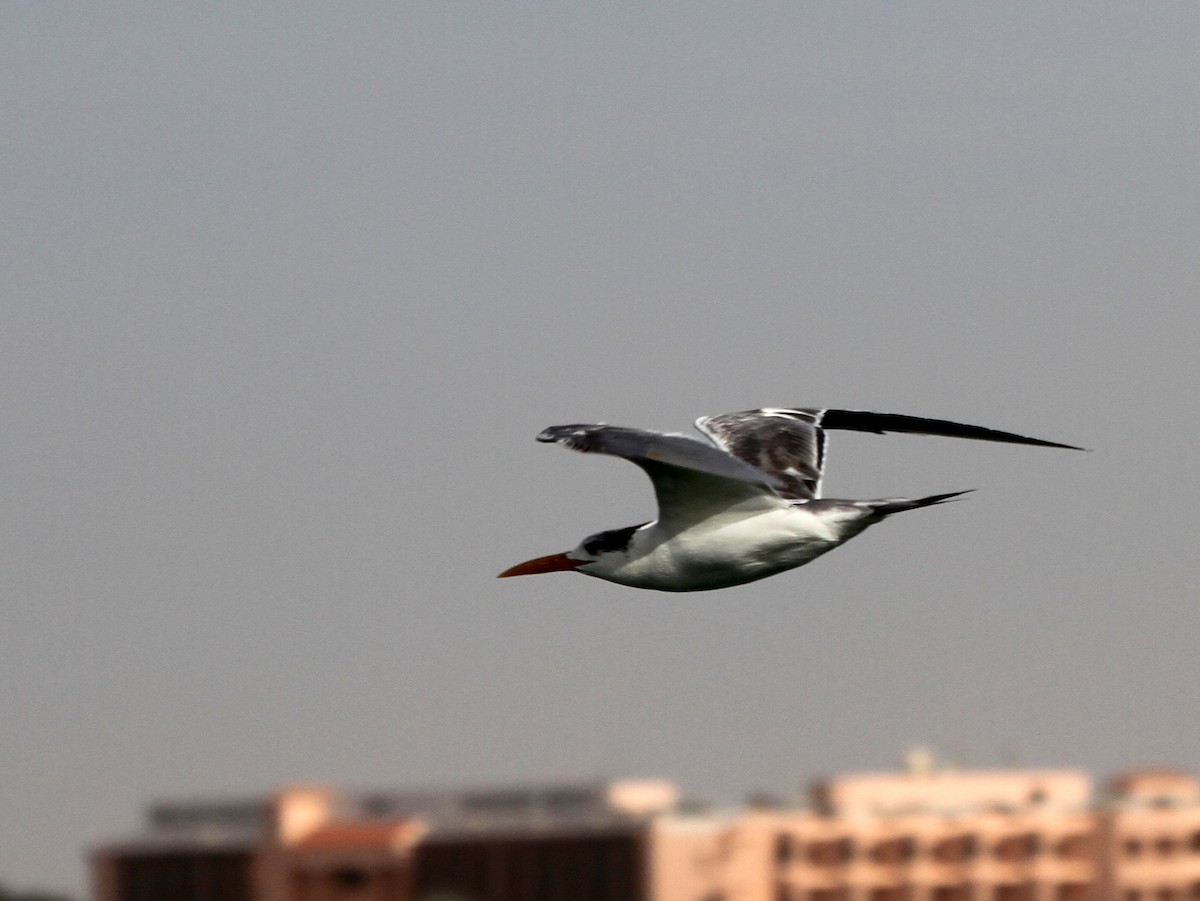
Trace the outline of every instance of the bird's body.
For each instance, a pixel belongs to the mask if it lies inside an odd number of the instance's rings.
[[[895,513],[941,503],[965,492],[955,492],[916,499],[844,500],[822,499],[819,494],[826,449],[826,428],[876,432],[899,431],[1064,448],[1073,446],[941,420],[857,411],[770,408],[699,419],[696,426],[713,442],[709,444],[688,437],[603,425],[551,426],[538,436],[538,441],[560,443],[575,450],[620,456],[640,466],[652,479],[660,512],[655,522],[592,534],[572,551],[531,560],[506,570],[501,577],[569,570],[634,587],[671,591],[690,591],[723,588],[758,580],[805,564]]]
[[[627,546],[613,550],[578,568],[583,573],[628,586],[673,591],[689,591],[722,588],[760,579],[807,563],[844,540],[835,525],[802,506],[773,506],[762,510],[734,507],[681,531],[670,531],[653,522],[633,533]]]

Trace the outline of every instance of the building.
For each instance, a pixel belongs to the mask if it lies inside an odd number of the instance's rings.
[[[683,808],[672,784],[652,779],[452,792],[341,794],[319,788],[292,788],[267,799],[163,804],[151,807],[143,833],[98,849],[92,857],[96,901],[759,901],[1200,901],[1200,783],[1189,775],[1166,771],[1139,771],[1116,778],[1097,803],[1088,774],[1073,770],[941,770],[916,757],[903,772],[846,774],[815,783],[807,803],[706,812]]]
[[[1095,824],[1088,809],[1090,779],[1075,771],[934,771],[846,776],[816,786],[811,810],[760,813],[747,820],[747,848],[758,883],[752,897],[779,901],[1084,901],[1091,898],[1095,882],[1092,833]]]
[[[620,780],[611,782],[452,792],[376,792],[355,797],[313,787],[291,788],[265,799],[157,804],[150,809],[143,833],[96,850],[92,859],[94,898],[100,901],[407,901],[417,899],[500,901],[517,898],[527,901],[642,901],[645,896],[645,832],[652,819],[677,807],[676,789],[669,783],[653,780]]]
[[[1200,901],[1200,785],[1194,777],[1179,772],[1158,770],[1127,773],[1113,780],[1098,820],[1098,880],[1102,897],[1107,901]]]

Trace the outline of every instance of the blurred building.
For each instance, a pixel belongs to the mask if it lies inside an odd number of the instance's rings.
[[[1097,823],[1097,853],[1098,885],[1105,901],[1200,901],[1200,783],[1191,775],[1170,771],[1142,771],[1125,774],[1113,780]]]
[[[700,811],[681,806],[675,788],[665,781],[637,780],[451,792],[341,794],[325,789],[293,788],[264,799],[162,804],[151,807],[143,833],[98,849],[92,857],[96,901],[1200,901],[1200,784],[1190,776],[1161,770],[1119,776],[1097,803],[1087,773],[1070,770],[954,770],[915,757],[903,772],[843,775],[816,783],[806,804],[760,804],[737,810]]]
[[[95,901],[386,901],[492,899],[599,901],[640,901],[646,897],[646,832],[654,818],[676,809],[678,800],[673,784],[654,780],[622,780],[607,782],[452,792],[378,792],[357,796],[316,788],[291,788],[265,799],[171,803],[152,806],[143,833],[98,849],[92,859]]]

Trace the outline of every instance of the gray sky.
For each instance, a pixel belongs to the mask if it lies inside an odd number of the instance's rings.
[[[1196,394],[1200,387],[1200,8],[1191,4],[394,4],[5,4],[0,32],[4,207],[1,391],[0,881],[82,891],[84,846],[135,828],[149,799],[259,792],[296,779],[391,787],[630,774],[675,777],[691,795],[734,801],[753,788],[788,793],[821,772],[892,766],[906,744],[925,741],[976,765],[1086,766],[1101,775],[1144,762],[1200,769]],[[652,515],[648,483],[631,465],[534,444],[541,427],[580,420],[684,430],[696,416],[765,405],[837,405],[952,418],[1096,448],[1089,454],[899,436],[835,434],[827,492],[856,498],[980,488],[967,502],[896,518],[808,568],[735,590],[680,596],[641,592],[571,575],[496,581],[503,567]]]

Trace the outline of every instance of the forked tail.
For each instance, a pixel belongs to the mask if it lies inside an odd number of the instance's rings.
[[[916,499],[898,499],[874,502],[872,504],[873,511],[882,516],[886,516],[897,513],[943,503],[969,493],[975,489],[939,494]]]

